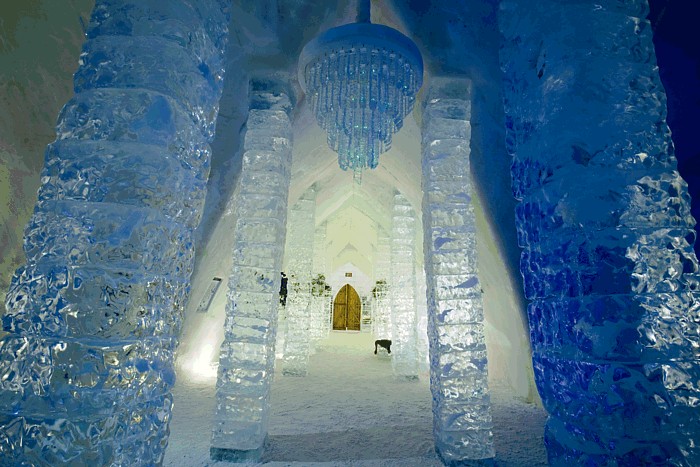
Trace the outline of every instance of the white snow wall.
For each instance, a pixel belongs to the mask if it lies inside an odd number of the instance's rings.
[[[484,313],[478,273],[476,239],[476,224],[472,199],[473,190],[470,170],[471,108],[470,104],[471,86],[468,80],[433,78],[423,106],[423,208],[425,269],[427,274],[428,334],[430,342],[431,382],[436,450],[447,465],[472,459],[489,459],[494,457],[486,346],[484,334]]]
[[[167,440],[172,401],[170,389],[174,381],[173,359],[193,265],[192,233],[199,221],[205,196],[212,139],[223,81],[222,57],[228,35],[229,5],[225,0],[204,0],[193,6],[186,2],[130,1],[116,2],[100,0],[93,11],[74,84],[75,96],[63,109],[57,122],[57,140],[48,147],[36,209],[25,233],[26,265],[17,270],[7,297],[0,348],[0,447],[3,461],[14,464],[47,464],[152,465],[161,462]]]

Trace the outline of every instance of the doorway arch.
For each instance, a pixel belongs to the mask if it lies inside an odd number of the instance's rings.
[[[359,296],[355,289],[349,284],[345,284],[340,290],[334,299],[333,312],[333,330],[354,330],[359,331],[361,323],[361,301]]]

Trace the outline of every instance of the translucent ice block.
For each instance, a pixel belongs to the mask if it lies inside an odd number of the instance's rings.
[[[26,265],[17,270],[7,297],[0,348],[0,455],[5,465],[155,465],[161,463],[167,442],[174,380],[173,360],[194,261],[192,233],[198,223],[206,193],[211,141],[223,76],[223,55],[229,16],[225,2],[203,0],[193,9],[188,2],[171,1],[156,14],[150,9],[166,3],[98,0],[90,24],[88,38],[75,80],[76,95],[65,105],[58,119],[56,141],[48,146],[37,206],[25,232]],[[175,38],[203,38],[194,49],[190,41]],[[171,73],[175,69],[185,71],[181,77]]]
[[[470,108],[471,86],[468,81],[442,78],[433,81],[424,105],[423,120],[423,202],[424,246],[428,308],[428,334],[430,345],[431,390],[433,395],[434,433],[438,453],[448,465],[480,460],[485,461],[494,457],[484,326],[483,307],[478,276],[475,217],[471,201],[472,183],[470,172]]]
[[[285,111],[276,109],[255,93],[264,93],[267,89],[256,87],[252,97],[244,143],[244,151],[239,186],[235,200],[236,224],[234,230],[233,265],[228,285],[224,340],[221,347],[211,451],[211,457],[216,460],[244,460],[259,459],[267,432],[269,413],[269,391],[274,368],[281,270],[286,231],[287,202],[291,164],[291,124]]]
[[[289,277],[288,287],[285,346],[282,371],[286,375],[303,376],[307,374],[308,360],[311,348],[312,311],[317,308],[312,308],[312,284],[313,243],[309,240],[314,236],[315,223],[316,192],[313,186],[306,190],[290,210],[289,215],[287,242],[285,250],[286,260],[286,272]]]
[[[390,285],[392,340],[392,364],[394,375],[399,378],[414,379],[418,378],[418,364],[415,291],[416,287],[415,274],[415,240],[417,221],[414,209],[404,195],[397,193],[394,197],[394,203],[392,215],[391,247],[391,281]]]
[[[646,0],[615,2],[570,1],[537,3],[510,0],[502,2],[499,18],[503,41],[500,58],[504,76],[504,99],[506,115],[506,146],[513,157],[512,174],[514,194],[521,202],[515,211],[519,242],[523,249],[521,267],[528,299],[536,383],[549,416],[545,436],[550,465],[660,465],[691,466],[700,464],[700,412],[697,407],[699,362],[698,263],[693,250],[695,239],[687,186],[678,174],[666,116],[665,94],[658,75]]]

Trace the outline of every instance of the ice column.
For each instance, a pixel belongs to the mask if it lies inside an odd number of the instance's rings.
[[[314,234],[312,275],[314,281],[312,285],[312,292],[310,304],[310,323],[309,334],[313,351],[316,343],[328,335],[330,321],[328,311],[328,295],[325,289],[326,281],[326,251],[327,225],[325,222],[315,229]]]
[[[311,303],[311,275],[313,259],[313,244],[315,220],[316,192],[313,186],[306,190],[301,197],[290,210],[286,251],[288,281],[287,315],[286,319],[287,327],[283,360],[283,374],[293,376],[306,376],[310,349]]]
[[[192,232],[198,224],[206,193],[210,149],[223,81],[222,53],[227,39],[228,12],[227,1],[121,1],[97,0],[74,81],[75,95],[64,107],[57,121],[57,140],[48,147],[35,212],[25,231],[26,264],[15,273],[7,298],[0,340],[0,456],[2,465],[153,465],[161,463],[167,442],[172,402],[173,358],[194,259]]]
[[[423,112],[422,147],[423,153],[423,207],[425,269],[427,277],[428,327],[430,355],[431,389],[433,397],[434,431],[436,450],[446,464],[451,465],[470,460],[486,460],[494,457],[490,403],[487,374],[487,359],[483,324],[484,318],[477,263],[475,215],[471,198],[473,190],[470,172],[470,81],[435,78],[428,93]]]
[[[246,126],[241,174],[235,201],[236,224],[234,230],[233,264],[229,284],[225,324],[225,336],[221,348],[216,397],[216,409],[210,454],[213,460],[240,461],[259,461],[266,436],[269,416],[269,391],[274,371],[276,327],[283,253],[286,228],[287,204],[291,162],[291,128],[288,112],[291,106],[283,86],[261,80],[252,83],[251,107]]]
[[[375,286],[372,292],[373,296],[372,323],[372,333],[376,339],[392,339],[391,318],[391,297],[389,293],[389,280],[391,276],[391,244],[390,237],[382,230],[378,235],[376,256],[376,263],[374,271],[375,281]]]
[[[416,303],[416,325],[417,359],[419,372],[424,373],[429,371],[429,342],[427,332],[428,309],[426,299],[427,293],[426,274],[425,269],[422,264],[416,267],[416,287],[415,291]]]
[[[416,284],[414,274],[415,252],[416,219],[415,211],[404,195],[397,193],[394,197],[394,203],[392,217],[391,247],[391,283],[390,287],[391,307],[392,342],[392,364],[394,375],[399,378],[414,379],[418,378],[415,288]]]
[[[539,392],[550,416],[546,427],[545,440],[551,465],[700,465],[700,365],[700,296],[698,292],[698,263],[693,250],[695,238],[686,183],[678,175],[670,133],[666,123],[666,97],[658,76],[645,0],[619,2],[507,0],[501,3],[500,26],[504,37],[500,62],[503,70],[508,150],[513,154],[513,191],[520,202],[516,213],[519,241],[523,249],[521,263],[529,309],[534,365]]]

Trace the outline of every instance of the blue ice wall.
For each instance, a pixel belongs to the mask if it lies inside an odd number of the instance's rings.
[[[65,105],[58,119],[56,141],[48,147],[35,212],[24,234],[26,264],[15,273],[7,298],[0,337],[0,456],[2,465],[153,465],[161,462],[167,442],[172,400],[170,390],[174,381],[173,358],[194,260],[192,233],[198,223],[206,192],[210,150],[223,82],[223,50],[227,40],[229,16],[227,0],[174,1],[146,0],[98,0],[93,12],[74,85],[75,97]]]
[[[537,386],[549,416],[545,435],[550,465],[651,465],[700,466],[700,411],[697,404],[700,394],[700,306],[698,290],[698,262],[692,247],[696,237],[686,184],[678,174],[670,132],[666,124],[666,97],[658,76],[646,0],[599,2],[583,0],[532,2],[524,0],[501,1],[499,20],[503,39],[500,57],[504,76],[507,147],[512,156],[513,191],[518,201],[516,219],[526,297],[531,301],[528,309]]]

